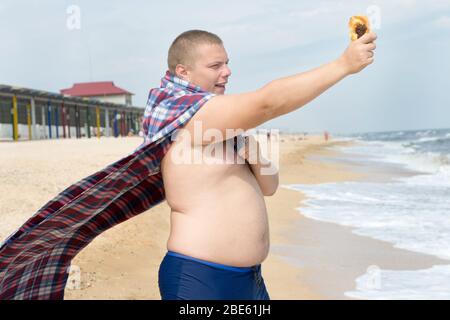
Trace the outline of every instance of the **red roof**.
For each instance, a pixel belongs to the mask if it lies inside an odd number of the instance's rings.
[[[59,93],[71,96],[80,96],[84,97],[93,96],[116,95],[129,94],[133,94],[125,90],[114,85],[113,81],[107,81],[105,82],[95,82],[79,83],[75,83],[71,88],[65,89],[61,89]]]

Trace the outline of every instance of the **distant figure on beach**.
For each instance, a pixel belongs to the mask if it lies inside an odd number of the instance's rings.
[[[184,127],[184,132],[171,145],[161,164],[166,200],[171,209],[171,228],[167,246],[168,251],[159,267],[159,286],[162,299],[270,299],[261,273],[261,263],[268,257],[270,243],[268,219],[264,196],[271,196],[276,192],[279,182],[278,172],[263,175],[261,170],[265,165],[258,149],[250,151],[248,139],[243,145],[245,151],[226,148],[224,154],[204,156],[204,149],[214,144],[226,146],[234,139],[226,139],[225,129],[244,130],[252,129],[265,122],[296,110],[305,105],[348,75],[359,72],[373,62],[376,34],[369,33],[350,43],[343,54],[336,59],[312,70],[272,81],[260,89],[246,93],[225,95],[226,86],[232,73],[229,65],[229,58],[222,41],[217,35],[202,30],[193,30],[182,33],[174,40],[168,52],[168,70],[166,79],[171,86],[175,83],[187,90],[201,90],[215,94],[195,114]],[[202,163],[180,163],[175,160],[183,152],[189,155],[203,155]],[[245,159],[244,163],[222,161],[225,156],[235,160],[240,156]],[[222,138],[205,134],[211,128],[222,134]],[[251,163],[249,159],[251,154],[255,154],[258,161]],[[221,160],[211,165],[212,160]],[[170,101],[170,97],[162,101]]]
[[[324,133],[324,140],[327,141],[329,140],[329,134],[326,130]]]

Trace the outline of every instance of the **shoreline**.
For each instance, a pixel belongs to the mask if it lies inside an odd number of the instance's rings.
[[[355,279],[365,273],[370,266],[376,266],[382,269],[399,270],[416,270],[429,268],[434,265],[450,263],[434,256],[397,248],[391,243],[352,233],[354,228],[333,223],[320,221],[309,218],[301,214],[301,208],[306,206],[305,202],[307,197],[303,192],[282,187],[281,185],[298,184],[311,184],[344,181],[379,180],[387,177],[381,172],[374,171],[363,174],[364,170],[353,170],[352,165],[342,161],[329,161],[335,157],[345,157],[345,153],[331,148],[334,146],[347,144],[352,142],[331,141],[327,144],[315,145],[304,148],[293,148],[291,156],[285,157],[285,162],[280,165],[280,193],[280,197],[288,200],[291,207],[288,213],[283,214],[284,219],[270,222],[274,229],[274,242],[271,247],[271,255],[275,256],[285,263],[297,267],[301,277],[292,277],[286,280],[286,286],[290,286],[294,294],[287,294],[274,286],[273,299],[336,299],[340,300],[355,299],[344,295],[345,292],[354,291],[356,287]],[[271,269],[264,275],[269,284],[278,280]],[[308,288],[309,294],[305,294],[292,288],[294,283],[297,287]],[[300,174],[300,165],[306,171],[311,171],[317,174]],[[271,207],[275,210],[280,204],[276,201],[272,201]],[[295,163],[296,157],[300,163]]]

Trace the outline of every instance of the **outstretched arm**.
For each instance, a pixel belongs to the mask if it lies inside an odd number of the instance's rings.
[[[222,135],[222,140],[227,140],[240,133],[236,132],[233,136],[227,135],[227,130],[248,130],[272,119],[296,110],[305,105],[348,75],[359,72],[374,61],[373,52],[375,45],[376,35],[371,32],[352,42],[339,58],[312,70],[272,81],[260,89],[247,93],[215,96],[207,102],[193,117],[187,124],[185,128],[189,131],[191,137],[198,137],[200,141],[191,140],[194,145],[216,143],[218,138],[208,139],[204,138],[204,131],[211,129],[219,130]],[[194,135],[195,122],[201,122],[201,131]]]

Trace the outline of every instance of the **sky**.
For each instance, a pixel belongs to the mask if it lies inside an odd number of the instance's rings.
[[[202,0],[181,1],[54,0],[1,0],[0,5],[0,84],[15,85],[54,92],[70,87],[73,83],[91,81],[113,81],[116,85],[134,93],[132,105],[145,107],[149,88],[158,87],[167,67],[167,51],[173,40],[182,32],[192,29],[207,30],[221,36],[229,57],[232,72],[226,93],[240,93],[255,90],[275,79],[308,71],[339,58],[349,44],[348,21],[351,15],[368,15],[378,36],[374,63],[361,72],[347,77],[302,108],[267,122],[259,127],[294,132],[320,132],[324,130],[339,134],[383,131],[450,128],[450,0],[391,0],[369,1],[359,0],[337,1],[264,0],[226,1]]]

